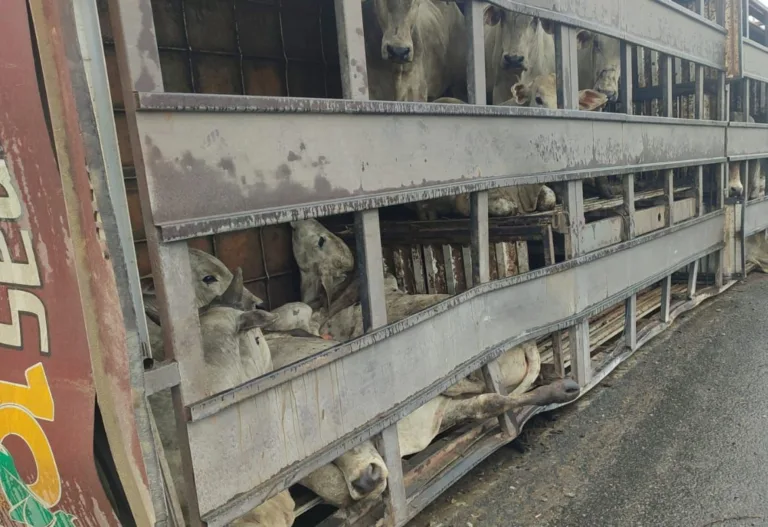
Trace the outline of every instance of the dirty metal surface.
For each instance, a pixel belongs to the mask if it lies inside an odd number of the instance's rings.
[[[744,235],[743,239],[768,228],[768,199],[764,197],[753,201],[749,201],[745,210],[746,216],[744,222]]]
[[[763,82],[768,82],[768,47],[760,44],[754,41],[745,39],[743,43],[743,76]]]
[[[725,216],[719,212],[539,271],[481,285],[416,315],[189,407],[189,432],[202,515],[209,525],[221,525],[255,504],[403,417],[467,374],[514,345],[569,326],[603,310],[679,268],[721,247]]]
[[[743,74],[743,51],[742,20],[742,12],[743,0],[725,0],[725,17],[726,39],[725,53],[726,65],[726,76],[730,79],[739,79]]]
[[[224,230],[242,229],[260,223],[286,222],[305,215],[322,216],[521,182],[533,182],[614,173],[621,170],[646,171],[667,164],[706,164],[723,159],[725,126],[721,123],[581,112],[558,113],[502,108],[513,120],[484,115],[489,109],[459,105],[428,105],[471,109],[458,116],[415,114],[408,105],[398,105],[406,110],[396,115],[377,115],[365,105],[382,103],[327,101],[336,111],[322,116],[303,112],[279,113],[141,112],[137,115],[154,223],[163,227],[163,238],[183,238]],[[349,116],[346,111],[358,107],[362,113]],[[196,96],[177,95],[192,102]],[[468,145],[456,150],[456,144]]]
[[[71,174],[60,174],[46,122],[36,74],[27,7],[25,2],[12,2],[4,5],[0,28],[4,43],[0,50],[0,141],[6,159],[0,162],[0,242],[4,246],[0,274],[0,426],[0,484],[0,523],[26,526],[46,524],[90,526],[119,525],[99,481],[93,456],[95,391],[89,343],[90,337],[83,313],[84,304],[76,261],[89,248],[88,257],[105,262],[93,223],[88,224],[85,232],[74,225],[68,211],[93,217],[87,179],[75,177],[74,187],[81,200],[81,211],[68,199],[72,190]],[[99,282],[101,302],[93,307],[104,308],[104,316],[114,316],[114,337],[103,340],[117,352],[124,338],[120,325],[119,301],[111,285],[103,267],[93,266],[91,280]],[[51,116],[70,110],[53,94],[58,90],[49,85]],[[111,370],[114,384],[123,385],[129,377],[117,368]],[[55,19],[56,9],[46,3],[45,12],[52,24]],[[45,57],[61,67],[64,54]]]
[[[507,0],[493,0],[489,2],[507,9],[523,12],[581,28],[592,30],[642,46],[722,70],[725,66],[724,29],[712,22],[670,0],[529,0],[522,2]]]
[[[727,154],[730,161],[768,157],[768,125],[759,123],[753,123],[733,122],[729,122],[727,132]]]

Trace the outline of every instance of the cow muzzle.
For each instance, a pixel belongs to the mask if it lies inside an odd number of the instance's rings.
[[[398,63],[404,63],[411,62],[413,58],[412,48],[408,46],[386,45],[386,59]]]
[[[503,69],[524,69],[525,57],[521,55],[517,55],[503,54]]]
[[[378,464],[374,463],[370,463],[368,466],[357,479],[351,482],[352,487],[357,491],[358,497],[354,498],[357,499],[367,496],[377,490],[384,482],[386,478],[384,472]]]

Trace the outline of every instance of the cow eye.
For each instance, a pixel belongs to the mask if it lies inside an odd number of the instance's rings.
[[[538,95],[535,99],[536,104],[541,105],[543,105],[543,99],[539,96]]]
[[[325,237],[321,236],[320,235],[318,242],[318,247],[321,248],[324,246],[326,240]]]
[[[255,339],[256,345],[259,346],[260,346],[260,337],[256,336]]]
[[[218,281],[216,277],[212,275],[207,275],[203,277],[202,281],[206,284],[210,284],[214,283]]]

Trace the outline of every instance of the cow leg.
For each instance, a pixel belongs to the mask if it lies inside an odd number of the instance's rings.
[[[578,397],[580,389],[577,383],[570,379],[563,379],[546,386],[542,386],[524,394],[514,396],[510,395],[506,396],[494,393],[484,394],[465,399],[451,399],[446,402],[445,411],[440,427],[442,431],[465,421],[474,420],[486,420],[516,408],[527,406],[540,406],[571,401]]]
[[[540,354],[537,345],[523,346],[527,365],[526,375],[520,383],[509,395],[514,396],[527,392],[534,384],[539,375],[541,368],[541,363]]]

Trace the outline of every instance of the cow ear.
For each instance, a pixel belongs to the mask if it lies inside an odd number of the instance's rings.
[[[266,327],[278,320],[279,316],[278,314],[260,310],[254,310],[241,313],[238,318],[238,332],[248,331],[250,329]]]
[[[484,12],[484,21],[485,25],[494,26],[499,24],[504,16],[504,11],[500,8],[493,6],[488,6]]]
[[[587,30],[579,30],[576,35],[577,41],[577,45],[578,49],[582,49],[587,47],[592,41],[594,37],[593,33]]]
[[[527,84],[522,82],[518,82],[512,86],[511,90],[512,94],[512,98],[516,104],[521,105],[527,105],[529,101],[530,97],[530,86]]]
[[[554,25],[551,21],[546,19],[540,18],[539,21],[543,30],[548,34],[552,35],[553,33],[554,35]]]
[[[220,295],[219,299],[222,304],[227,305],[239,304],[242,300],[243,286],[242,270],[239,266],[233,274],[233,277],[227,289]]]
[[[587,89],[579,91],[579,110],[592,111],[602,107],[607,103],[608,99],[606,95],[591,89]]]

